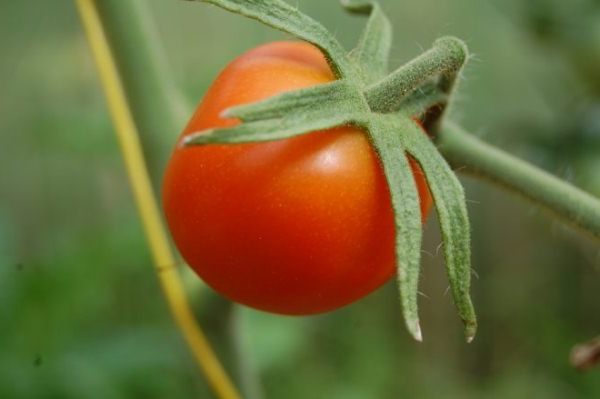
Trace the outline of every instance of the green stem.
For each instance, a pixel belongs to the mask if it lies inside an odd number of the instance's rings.
[[[440,76],[438,87],[442,93],[449,94],[453,87],[457,74],[464,64],[468,56],[468,51],[465,44],[461,40],[451,37],[444,37],[435,41],[432,48],[396,70],[380,81],[367,88],[364,95],[373,111],[385,113],[397,111],[409,94],[436,76]],[[443,108],[446,104],[441,104]]]
[[[136,124],[141,134],[144,154],[150,168],[152,179],[155,186],[162,174],[162,169],[170,153],[163,150],[172,146],[173,138],[177,136],[190,112],[190,107],[177,90],[162,50],[147,0],[103,0],[97,2],[99,13],[110,43],[111,49],[117,60],[119,72],[132,108]]]
[[[232,350],[235,355],[237,376],[243,395],[245,399],[261,399],[265,397],[259,376],[259,372],[253,356],[247,356],[252,352],[247,331],[248,320],[244,317],[241,306],[233,305],[230,312],[228,334],[232,346]]]
[[[455,168],[489,179],[523,196],[536,204],[545,208],[566,222],[590,234],[596,239],[600,240],[600,200],[596,197],[579,189],[560,179],[532,165],[487,144],[467,133],[458,126],[448,123],[443,125],[437,138],[440,151]]]

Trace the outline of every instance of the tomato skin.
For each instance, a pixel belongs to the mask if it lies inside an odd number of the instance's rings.
[[[389,190],[377,158],[365,134],[357,128],[342,127],[273,142],[176,148],[168,165],[163,184],[163,207],[175,244],[187,262],[207,284],[230,299],[258,309],[284,314],[312,314],[332,310],[357,300],[386,282],[395,273],[394,225]],[[223,70],[208,91],[181,136],[209,128],[231,126],[239,121],[218,117],[223,110],[232,106],[257,101],[282,92],[324,83],[335,79],[322,53],[312,45],[301,42],[275,42],[253,49],[236,59]],[[424,218],[431,204],[431,199],[420,171],[413,163]]]

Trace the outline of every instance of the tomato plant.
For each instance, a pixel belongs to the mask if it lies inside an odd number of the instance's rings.
[[[229,298],[260,309],[289,314],[309,314],[335,309],[372,291],[396,272],[403,315],[408,331],[417,340],[423,340],[417,311],[423,215],[434,201],[441,230],[448,277],[459,316],[463,320],[467,342],[472,340],[476,331],[476,317],[469,293],[471,272],[469,222],[462,185],[421,125],[435,137],[469,51],[462,41],[453,37],[438,38],[431,49],[389,74],[388,68],[392,26],[375,1],[342,2],[347,11],[370,16],[358,45],[349,54],[323,26],[283,1],[209,0],[213,4],[257,20],[291,34],[304,42],[278,42],[250,51],[229,65],[216,80],[184,131],[167,170],[163,192],[165,211],[174,240],[184,257],[205,281]]]
[[[339,127],[272,142],[186,147],[177,147],[168,165],[163,186],[164,211],[176,245],[187,262],[206,283],[228,298],[255,308],[285,314],[310,314],[331,310],[347,304],[369,293],[392,277],[395,271],[394,222],[389,190],[378,159],[363,131],[356,127]],[[226,67],[213,83],[183,132],[183,136],[211,128],[231,126],[238,123],[237,119],[220,117],[223,111],[233,106],[254,102],[283,92],[325,83],[335,78],[322,52],[306,42],[274,42],[248,51]],[[421,212],[423,218],[432,203],[421,170],[411,161],[421,202]]]

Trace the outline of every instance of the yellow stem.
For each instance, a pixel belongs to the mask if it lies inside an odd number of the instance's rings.
[[[207,340],[201,328],[195,319],[187,301],[185,293],[175,265],[175,258],[172,252],[163,226],[142,153],[139,137],[124,91],[113,56],[104,31],[94,0],[76,0],[80,15],[99,73],[131,185],[152,255],[155,267],[171,312],[199,365],[217,396],[222,399],[236,399],[241,397],[223,368]]]

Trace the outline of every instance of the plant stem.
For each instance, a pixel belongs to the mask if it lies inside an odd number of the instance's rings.
[[[385,113],[397,111],[407,96],[435,76],[440,75],[439,90],[445,94],[449,94],[453,87],[457,74],[464,64],[468,55],[468,51],[465,44],[458,39],[451,37],[444,37],[435,41],[433,47],[416,58],[396,70],[380,81],[368,87],[365,92],[365,96],[372,110],[378,112]]]
[[[189,347],[211,386],[220,399],[238,399],[240,395],[224,370],[199,325],[196,321],[187,300],[183,287],[162,221],[156,200],[152,192],[152,188],[141,149],[140,140],[130,107],[109,45],[94,0],[77,0],[78,9],[93,53],[103,86],[132,189],[138,208],[158,276],[171,313],[187,342]]]
[[[249,338],[246,334],[248,321],[245,317],[240,306],[232,305],[230,311],[228,333],[236,361],[237,375],[240,387],[245,399],[261,399],[265,396],[263,390],[259,376],[259,372],[252,356],[248,356],[251,350]]]
[[[175,138],[182,129],[185,120],[190,113],[190,105],[184,101],[172,79],[172,74],[166,61],[148,4],[146,0],[103,0],[97,2],[97,8],[119,71],[133,114],[135,122],[142,136],[142,147],[150,169],[152,180],[156,184],[162,176],[163,167],[170,152],[163,149],[172,147]]]
[[[488,144],[467,133],[461,128],[450,123],[445,123],[439,133],[436,140],[441,152],[454,167],[462,171],[486,178],[523,196],[536,204],[545,208],[566,222],[588,233],[596,239],[600,241],[600,199],[538,168]]]

